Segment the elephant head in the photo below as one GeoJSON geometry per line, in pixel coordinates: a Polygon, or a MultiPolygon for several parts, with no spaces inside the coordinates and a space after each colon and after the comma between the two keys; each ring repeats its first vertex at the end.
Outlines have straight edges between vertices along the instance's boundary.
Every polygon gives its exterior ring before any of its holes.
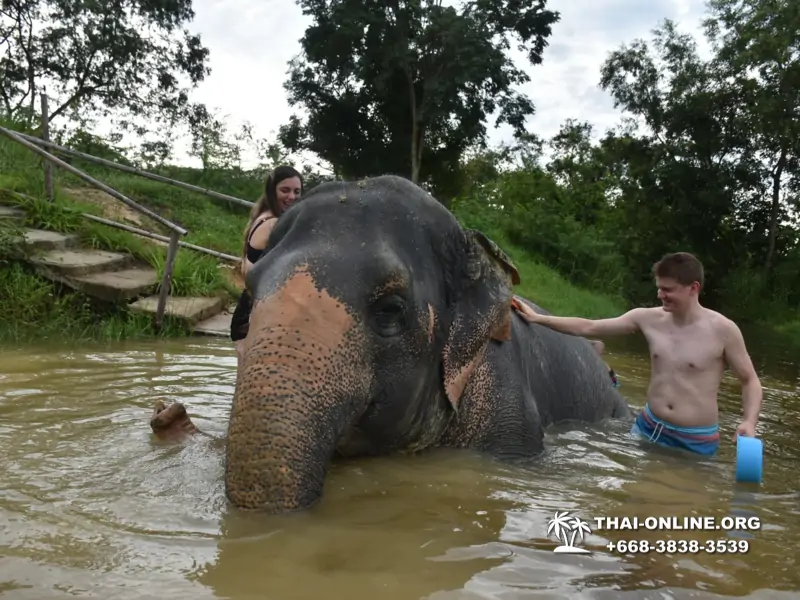
{"type": "Polygon", "coordinates": [[[512,285],[520,281],[513,263],[482,233],[462,228],[452,214],[423,190],[403,178],[386,176],[353,183],[331,182],[318,186],[281,216],[270,237],[268,252],[246,276],[254,302],[229,423],[225,472],[226,493],[238,507],[280,512],[306,508],[321,497],[328,468],[334,455],[361,456],[420,450],[436,445],[457,410],[474,369],[491,339],[509,340],[512,285]]]}

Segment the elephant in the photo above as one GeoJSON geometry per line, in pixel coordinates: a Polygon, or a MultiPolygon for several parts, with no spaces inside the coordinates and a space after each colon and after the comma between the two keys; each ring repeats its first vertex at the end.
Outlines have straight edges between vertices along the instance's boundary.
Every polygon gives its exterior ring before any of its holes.
{"type": "MultiPolygon", "coordinates": [[[[606,366],[589,341],[525,322],[512,308],[513,286],[520,283],[519,272],[508,256],[482,232],[462,226],[451,211],[418,185],[400,176],[385,175],[352,182],[334,181],[319,184],[280,217],[269,239],[267,250],[245,277],[254,300],[249,329],[237,377],[225,443],[224,481],[227,499],[236,507],[277,514],[307,509],[321,499],[327,472],[334,457],[355,457],[418,452],[438,447],[470,449],[502,461],[533,459],[543,453],[546,427],[566,420],[591,423],[632,416],[631,409],[612,384],[606,366]]],[[[197,432],[182,404],[158,404],[150,423],[156,436],[174,439],[197,432]]],[[[541,313],[544,309],[519,296],[541,313]]]]}

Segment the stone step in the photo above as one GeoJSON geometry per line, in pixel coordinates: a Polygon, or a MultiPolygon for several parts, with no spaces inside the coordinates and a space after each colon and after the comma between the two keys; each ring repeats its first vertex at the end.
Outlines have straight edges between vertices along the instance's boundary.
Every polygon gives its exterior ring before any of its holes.
{"type": "Polygon", "coordinates": [[[77,236],[69,234],[64,234],[48,230],[34,229],[25,229],[23,233],[24,237],[24,243],[35,250],[53,250],[71,248],[77,244],[77,236]]]}
{"type": "Polygon", "coordinates": [[[210,318],[200,322],[193,328],[193,332],[199,334],[204,335],[224,337],[229,337],[232,317],[232,314],[228,312],[222,312],[210,318]]]}
{"type": "Polygon", "coordinates": [[[69,277],[77,277],[107,271],[121,270],[132,262],[132,258],[128,255],[100,250],[72,249],[65,249],[61,250],[53,250],[31,257],[30,262],[37,266],[48,270],[52,270],[69,277]]]}
{"type": "MultiPolygon", "coordinates": [[[[43,229],[23,228],[24,244],[35,251],[25,259],[43,276],[91,296],[109,302],[127,301],[140,298],[128,306],[135,312],[156,314],[158,302],[158,295],[140,296],[156,293],[159,281],[158,273],[149,267],[138,265],[132,256],[120,253],[80,248],[78,236],[43,229]]],[[[232,307],[225,313],[229,301],[224,298],[192,297],[172,297],[167,298],[165,315],[185,321],[199,334],[229,337],[232,307]]],[[[0,219],[23,220],[27,212],[14,206],[0,205],[0,219]]]]}
{"type": "Polygon", "coordinates": [[[87,294],[109,302],[125,301],[154,292],[159,281],[158,273],[155,269],[140,267],[135,267],[118,271],[102,272],[71,278],[80,290],[87,294]]]}
{"type": "MultiPolygon", "coordinates": [[[[222,310],[226,303],[225,298],[203,297],[186,297],[172,296],[167,299],[165,310],[165,315],[185,321],[191,328],[199,322],[208,319],[222,310]]],[[[156,314],[159,296],[153,295],[141,299],[129,305],[131,310],[135,312],[156,314]]]]}
{"type": "Polygon", "coordinates": [[[15,207],[0,205],[0,219],[22,219],[27,215],[24,211],[15,207]]]}

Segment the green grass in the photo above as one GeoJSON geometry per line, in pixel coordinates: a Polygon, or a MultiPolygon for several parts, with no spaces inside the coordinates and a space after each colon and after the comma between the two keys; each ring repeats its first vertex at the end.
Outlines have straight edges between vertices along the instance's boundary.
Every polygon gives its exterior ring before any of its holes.
{"type": "Polygon", "coordinates": [[[795,320],[793,321],[788,321],[774,326],[775,329],[786,336],[796,341],[799,346],[800,344],[800,320],[795,320]]]}
{"type": "Polygon", "coordinates": [[[606,318],[621,315],[627,308],[623,298],[594,292],[577,287],[568,281],[562,276],[522,249],[508,242],[502,234],[490,231],[485,231],[511,258],[518,270],[520,277],[520,284],[515,288],[515,293],[536,303],[555,315],[566,316],[578,316],[586,318],[606,318]]]}
{"type": "MultiPolygon", "coordinates": [[[[184,241],[236,256],[241,256],[243,233],[248,221],[249,208],[239,205],[213,199],[164,184],[122,174],[110,174],[104,179],[108,184],[130,198],[141,203],[161,215],[181,225],[189,231],[184,241]]],[[[260,191],[260,185],[251,197],[243,199],[252,201],[256,200],[260,191]]],[[[226,193],[225,189],[217,190],[226,193]]]]}
{"type": "Polygon", "coordinates": [[[0,313],[4,315],[0,325],[0,343],[20,343],[46,340],[75,341],[141,339],[157,336],[168,337],[187,335],[188,331],[181,321],[166,319],[162,331],[156,332],[152,317],[127,311],[124,307],[95,303],[87,296],[72,292],[39,277],[33,273],[23,263],[8,261],[0,263],[0,313]]]}
{"type": "MultiPolygon", "coordinates": [[[[53,340],[77,342],[144,338],[181,336],[189,333],[184,323],[167,317],[161,330],[156,332],[152,316],[130,312],[125,305],[118,306],[98,302],[87,296],[38,276],[24,261],[27,248],[21,242],[22,228],[29,223],[4,218],[0,222],[0,314],[4,315],[0,323],[0,344],[53,340]]],[[[72,229],[73,225],[68,218],[55,219],[62,230],[72,229]]],[[[47,215],[38,215],[44,221],[48,221],[47,215]]]]}
{"type": "Polygon", "coordinates": [[[577,316],[594,319],[618,316],[627,310],[623,299],[596,293],[576,287],[547,266],[537,262],[523,260],[518,264],[521,280],[516,293],[535,302],[553,314],[564,316],[577,316]]]}

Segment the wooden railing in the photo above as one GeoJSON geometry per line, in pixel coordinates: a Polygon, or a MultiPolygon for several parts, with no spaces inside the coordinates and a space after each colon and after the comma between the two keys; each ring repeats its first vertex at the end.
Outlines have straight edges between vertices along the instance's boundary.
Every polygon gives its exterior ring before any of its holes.
{"type": "Polygon", "coordinates": [[[252,202],[152,173],[57,145],[49,140],[49,127],[46,95],[42,95],[42,135],[44,139],[35,137],[0,126],[0,133],[44,158],[44,171],[45,191],[51,201],[55,198],[52,177],[52,165],[62,168],[168,229],[171,233],[168,237],[163,235],[86,213],[82,213],[83,217],[105,225],[168,243],[167,255],[161,283],[156,315],[156,326],[159,330],[162,326],[166,304],[171,288],[173,268],[179,246],[218,257],[231,262],[239,262],[241,258],[197,245],[181,241],[180,237],[187,234],[188,230],[130,199],[118,191],[101,182],[44,149],[45,148],[148,179],[164,183],[206,195],[213,198],[250,207],[254,206],[252,202]]]}

